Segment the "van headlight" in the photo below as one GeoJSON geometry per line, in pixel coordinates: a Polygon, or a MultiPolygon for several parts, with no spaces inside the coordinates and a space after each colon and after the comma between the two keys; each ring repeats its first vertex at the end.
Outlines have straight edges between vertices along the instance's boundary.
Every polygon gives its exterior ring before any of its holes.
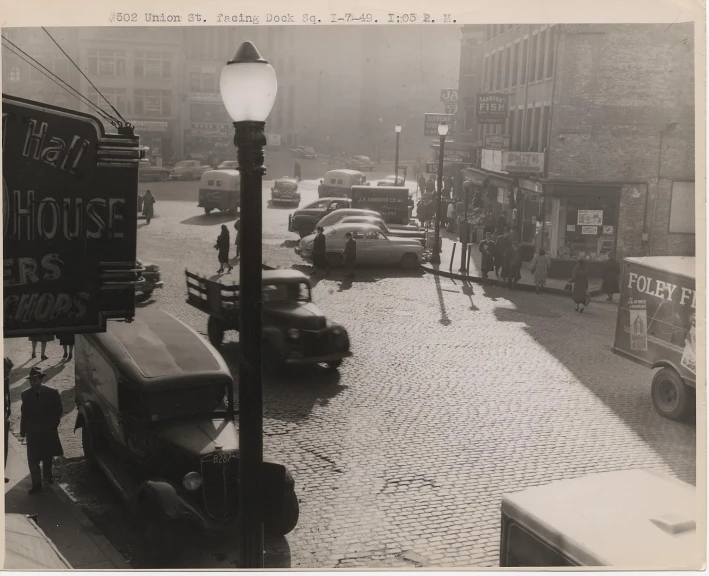
{"type": "Polygon", "coordinates": [[[188,491],[196,491],[201,487],[202,483],[202,478],[199,473],[195,472],[189,472],[184,476],[183,481],[183,487],[188,491]]]}
{"type": "Polygon", "coordinates": [[[299,338],[300,336],[300,332],[298,329],[292,328],[288,330],[288,335],[291,339],[295,340],[299,338]]]}

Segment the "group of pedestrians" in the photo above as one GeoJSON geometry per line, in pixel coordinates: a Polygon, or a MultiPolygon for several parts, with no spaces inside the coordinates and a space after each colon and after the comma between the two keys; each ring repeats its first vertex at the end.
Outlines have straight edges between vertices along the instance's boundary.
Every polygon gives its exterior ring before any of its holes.
{"type": "MultiPolygon", "coordinates": [[[[220,233],[214,246],[218,253],[218,259],[220,266],[217,272],[219,274],[224,273],[225,266],[227,269],[226,274],[231,273],[233,267],[230,263],[230,250],[231,244],[229,231],[227,225],[222,225],[220,233]]],[[[235,244],[236,250],[236,258],[240,257],[241,240],[240,225],[240,218],[237,218],[233,225],[236,232],[235,244]]]]}
{"type": "MultiPolygon", "coordinates": [[[[316,235],[313,242],[312,259],[314,263],[309,275],[317,275],[319,271],[324,270],[325,276],[329,275],[331,270],[329,262],[327,258],[327,249],[326,238],[323,227],[319,226],[316,229],[316,235]]],[[[344,261],[347,277],[352,278],[355,276],[355,271],[357,252],[357,244],[351,232],[347,232],[345,236],[346,240],[344,250],[344,261]]]]}
{"type": "MultiPolygon", "coordinates": [[[[36,352],[38,342],[41,347],[41,360],[43,361],[49,359],[46,354],[47,344],[55,340],[55,334],[38,334],[29,337],[29,340],[32,344],[32,359],[35,359],[37,355],[36,352]]],[[[71,360],[73,357],[73,351],[75,343],[75,337],[73,333],[62,333],[58,335],[59,344],[63,347],[63,359],[71,360]]]]}

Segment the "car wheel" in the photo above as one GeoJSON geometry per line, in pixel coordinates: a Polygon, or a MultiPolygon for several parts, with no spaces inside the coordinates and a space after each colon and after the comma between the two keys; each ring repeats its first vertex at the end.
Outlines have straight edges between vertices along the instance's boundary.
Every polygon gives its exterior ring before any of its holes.
{"type": "Polygon", "coordinates": [[[268,535],[275,536],[284,536],[292,531],[297,525],[299,518],[299,505],[297,497],[294,491],[289,491],[285,498],[282,513],[279,518],[269,518],[264,521],[264,530],[268,535]]]}
{"type": "Polygon", "coordinates": [[[207,330],[210,343],[216,348],[221,347],[224,337],[225,330],[224,323],[217,318],[209,316],[211,317],[208,320],[207,330]]]}
{"type": "Polygon", "coordinates": [[[656,373],[652,381],[651,395],[654,406],[658,413],[664,417],[673,420],[679,420],[684,418],[690,414],[693,408],[692,403],[693,396],[691,388],[686,385],[683,380],[675,370],[671,368],[663,368],[656,373]]]}
{"type": "Polygon", "coordinates": [[[99,442],[88,421],[84,420],[82,427],[82,446],[85,459],[91,468],[95,470],[100,470],[96,456],[96,452],[99,446],[99,442]]]}
{"type": "Polygon", "coordinates": [[[335,360],[327,362],[327,365],[329,368],[334,370],[339,368],[340,367],[342,363],[342,359],[337,359],[339,360],[335,360]]]}
{"type": "Polygon", "coordinates": [[[418,265],[418,258],[415,254],[411,253],[407,253],[402,256],[401,261],[401,266],[405,269],[410,270],[415,269],[418,265]]]}
{"type": "Polygon", "coordinates": [[[166,173],[161,173],[159,177],[159,181],[164,182],[168,180],[169,179],[169,175],[166,173]]]}
{"type": "Polygon", "coordinates": [[[204,210],[205,214],[209,215],[212,212],[213,208],[209,208],[205,207],[204,210]]]}
{"type": "Polygon", "coordinates": [[[330,252],[326,254],[326,258],[329,266],[333,267],[337,267],[342,265],[344,260],[342,254],[334,252],[330,252]]]}

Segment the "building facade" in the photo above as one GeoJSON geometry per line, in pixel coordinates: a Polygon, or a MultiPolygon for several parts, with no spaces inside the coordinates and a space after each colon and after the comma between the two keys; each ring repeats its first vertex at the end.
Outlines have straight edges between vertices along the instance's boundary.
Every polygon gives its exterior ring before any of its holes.
{"type": "Polygon", "coordinates": [[[620,257],[644,255],[694,255],[694,84],[692,24],[677,23],[672,26],[636,24],[580,25],[485,25],[482,51],[481,88],[474,94],[461,81],[462,99],[475,104],[464,108],[461,119],[472,132],[472,141],[480,148],[479,163],[467,171],[466,176],[481,188],[494,224],[512,223],[516,236],[524,243],[547,248],[553,260],[552,273],[563,277],[580,257],[587,260],[595,274],[612,251],[620,257]],[[494,116],[503,107],[505,116],[494,116]]]}

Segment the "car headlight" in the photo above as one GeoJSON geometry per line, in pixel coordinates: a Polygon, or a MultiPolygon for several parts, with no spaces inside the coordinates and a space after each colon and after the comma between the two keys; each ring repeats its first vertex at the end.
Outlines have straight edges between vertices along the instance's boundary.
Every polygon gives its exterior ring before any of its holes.
{"type": "Polygon", "coordinates": [[[202,478],[199,473],[195,472],[189,472],[184,476],[183,481],[183,486],[186,490],[191,491],[196,491],[201,487],[202,483],[202,478]]]}
{"type": "Polygon", "coordinates": [[[292,328],[288,330],[288,336],[292,339],[298,339],[300,336],[300,332],[298,329],[292,328]]]}

